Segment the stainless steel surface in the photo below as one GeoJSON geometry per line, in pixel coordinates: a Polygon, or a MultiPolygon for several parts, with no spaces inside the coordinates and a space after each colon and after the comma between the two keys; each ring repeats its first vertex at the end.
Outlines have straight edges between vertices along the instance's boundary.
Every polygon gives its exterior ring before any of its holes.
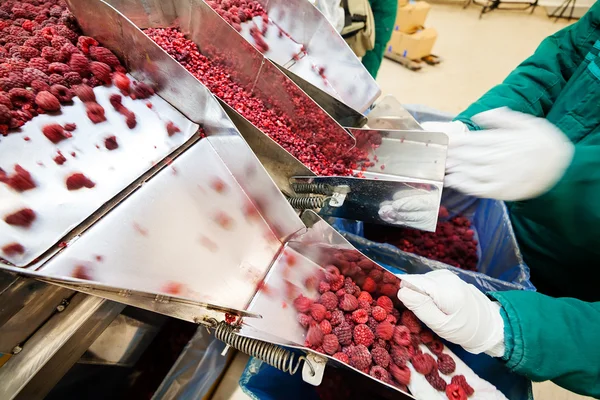
{"type": "Polygon", "coordinates": [[[391,95],[387,95],[376,103],[375,107],[368,113],[368,127],[374,129],[401,130],[422,130],[421,126],[401,104],[396,98],[391,95]]]}
{"type": "Polygon", "coordinates": [[[65,311],[54,315],[48,322],[23,344],[23,350],[18,354],[12,357],[0,370],[0,399],[22,399],[43,398],[49,391],[77,360],[95,339],[122,310],[124,306],[120,304],[107,301],[96,297],[77,294],[73,298],[65,311]]]}

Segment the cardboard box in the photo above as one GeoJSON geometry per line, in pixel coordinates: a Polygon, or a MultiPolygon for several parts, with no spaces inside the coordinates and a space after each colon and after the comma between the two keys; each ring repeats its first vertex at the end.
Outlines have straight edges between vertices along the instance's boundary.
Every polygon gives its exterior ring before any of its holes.
{"type": "Polygon", "coordinates": [[[426,18],[431,6],[426,2],[421,1],[417,2],[410,2],[406,5],[398,8],[394,31],[398,31],[406,33],[412,32],[417,28],[419,28],[425,25],[426,18]]]}
{"type": "Polygon", "coordinates": [[[394,31],[386,49],[385,56],[392,59],[403,57],[413,60],[420,59],[432,53],[432,49],[437,38],[437,31],[433,28],[426,28],[412,33],[406,33],[398,31],[394,31]]]}

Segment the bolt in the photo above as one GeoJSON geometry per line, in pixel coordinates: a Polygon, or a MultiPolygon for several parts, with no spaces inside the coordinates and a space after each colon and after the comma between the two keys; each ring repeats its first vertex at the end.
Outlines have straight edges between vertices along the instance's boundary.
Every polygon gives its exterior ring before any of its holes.
{"type": "Polygon", "coordinates": [[[66,307],[62,304],[61,304],[57,306],[56,309],[57,312],[61,312],[64,311],[66,307]]]}
{"type": "Polygon", "coordinates": [[[16,346],[12,349],[12,354],[15,355],[20,353],[23,349],[21,346],[18,345],[16,346]]]}

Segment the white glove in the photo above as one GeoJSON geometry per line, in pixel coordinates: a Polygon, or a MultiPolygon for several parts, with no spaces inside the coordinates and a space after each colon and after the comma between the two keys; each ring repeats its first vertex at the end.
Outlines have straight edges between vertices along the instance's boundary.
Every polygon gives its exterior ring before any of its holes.
{"type": "Polygon", "coordinates": [[[447,134],[451,138],[457,135],[463,134],[469,132],[468,127],[463,123],[459,121],[453,121],[451,122],[425,122],[421,123],[421,127],[426,131],[435,132],[441,132],[447,134]]]}
{"type": "Polygon", "coordinates": [[[462,346],[466,351],[476,354],[484,352],[495,357],[502,357],[505,349],[504,340],[504,322],[500,312],[500,305],[493,301],[472,285],[464,282],[450,271],[446,270],[438,270],[421,275],[400,275],[401,287],[398,293],[398,297],[409,310],[413,311],[418,318],[437,334],[444,339],[462,346]]]}
{"type": "Polygon", "coordinates": [[[434,192],[422,190],[404,190],[394,193],[392,201],[385,201],[380,204],[378,213],[381,219],[386,222],[392,224],[404,224],[409,223],[416,228],[419,225],[427,226],[435,222],[437,215],[435,211],[438,207],[436,194],[434,192]]]}
{"type": "Polygon", "coordinates": [[[570,164],[574,153],[574,145],[559,129],[545,119],[512,111],[507,108],[500,108],[476,115],[471,119],[486,130],[465,135],[455,135],[450,139],[446,168],[445,186],[454,188],[466,194],[481,197],[513,201],[538,197],[549,190],[559,181],[570,164]]]}

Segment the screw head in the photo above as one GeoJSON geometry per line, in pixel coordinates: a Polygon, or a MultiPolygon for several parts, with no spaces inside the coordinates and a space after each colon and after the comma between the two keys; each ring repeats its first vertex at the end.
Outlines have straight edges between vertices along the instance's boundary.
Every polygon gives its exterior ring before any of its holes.
{"type": "Polygon", "coordinates": [[[61,312],[65,310],[66,306],[65,308],[65,305],[61,304],[57,306],[56,309],[57,312],[61,312]]]}
{"type": "Polygon", "coordinates": [[[12,349],[12,354],[15,355],[20,353],[23,349],[21,346],[18,345],[16,346],[12,349]]]}

